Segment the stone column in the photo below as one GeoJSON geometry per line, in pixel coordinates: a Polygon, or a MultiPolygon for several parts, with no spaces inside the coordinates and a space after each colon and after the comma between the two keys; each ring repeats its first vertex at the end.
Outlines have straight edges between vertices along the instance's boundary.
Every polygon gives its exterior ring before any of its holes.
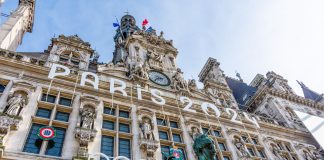
{"type": "Polygon", "coordinates": [[[0,112],[4,112],[3,111],[5,108],[7,104],[7,99],[9,95],[9,93],[13,85],[13,81],[11,79],[8,84],[7,84],[5,89],[3,93],[2,94],[1,98],[0,99],[0,112]]]}
{"type": "Polygon", "coordinates": [[[133,142],[132,145],[133,159],[139,160],[140,158],[141,160],[141,151],[139,145],[139,136],[138,119],[136,111],[137,113],[137,107],[136,105],[132,105],[131,115],[132,123],[133,142]]]}
{"type": "MultiPolygon", "coordinates": [[[[154,126],[153,131],[154,136],[156,139],[156,141],[160,142],[158,131],[157,123],[156,119],[156,115],[154,112],[153,118],[153,122],[154,126]]],[[[156,157],[158,160],[162,160],[163,157],[162,156],[161,150],[160,143],[159,144],[158,143],[159,147],[156,151],[156,157]]]]}
{"type": "Polygon", "coordinates": [[[190,135],[188,131],[188,129],[184,122],[185,121],[182,115],[180,118],[181,129],[182,127],[183,131],[183,140],[186,145],[187,159],[192,160],[190,159],[194,160],[195,159],[193,147],[192,149],[192,140],[190,135]]]}
{"type": "Polygon", "coordinates": [[[233,144],[233,140],[231,136],[232,135],[227,135],[229,134],[226,130],[226,128],[222,125],[221,124],[221,129],[224,131],[222,132],[224,137],[225,138],[228,149],[232,154],[233,152],[232,157],[232,159],[239,159],[239,156],[238,158],[237,153],[235,145],[233,144]]]}
{"type": "Polygon", "coordinates": [[[17,131],[14,131],[9,134],[10,138],[9,137],[10,141],[9,140],[7,145],[6,143],[6,150],[15,151],[22,151],[24,146],[25,140],[29,133],[29,131],[32,121],[31,117],[35,114],[37,108],[38,100],[39,97],[42,93],[42,88],[41,86],[37,86],[35,92],[30,95],[29,103],[25,107],[23,110],[23,113],[21,114],[22,118],[22,120],[19,125],[19,127],[17,131]]]}
{"type": "Polygon", "coordinates": [[[103,120],[103,112],[104,104],[102,100],[101,100],[98,106],[96,114],[96,118],[94,124],[94,128],[97,132],[93,142],[90,142],[89,144],[88,153],[91,155],[95,155],[99,153],[101,153],[101,144],[102,134],[101,132],[103,120]]]}
{"type": "Polygon", "coordinates": [[[64,142],[62,152],[62,158],[65,159],[72,159],[74,153],[76,153],[78,148],[78,145],[75,139],[74,131],[77,125],[79,113],[80,101],[80,95],[78,94],[74,96],[72,107],[72,112],[70,113],[69,120],[69,126],[68,126],[65,138],[66,139],[64,142]]]}

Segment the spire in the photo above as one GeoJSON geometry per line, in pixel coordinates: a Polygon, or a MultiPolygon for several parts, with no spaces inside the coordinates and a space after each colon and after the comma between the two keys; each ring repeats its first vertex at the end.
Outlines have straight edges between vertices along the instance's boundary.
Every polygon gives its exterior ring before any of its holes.
{"type": "Polygon", "coordinates": [[[315,100],[313,101],[317,101],[323,96],[314,91],[308,88],[303,82],[297,81],[297,82],[301,87],[303,91],[304,97],[308,99],[315,100]]]}

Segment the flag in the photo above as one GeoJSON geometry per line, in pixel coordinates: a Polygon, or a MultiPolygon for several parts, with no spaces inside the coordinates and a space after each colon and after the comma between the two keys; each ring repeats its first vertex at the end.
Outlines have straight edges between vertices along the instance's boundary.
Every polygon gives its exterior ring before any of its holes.
{"type": "Polygon", "coordinates": [[[113,23],[113,27],[119,27],[120,26],[119,23],[113,23]]]}
{"type": "Polygon", "coordinates": [[[149,32],[149,33],[154,31],[152,27],[151,26],[147,29],[146,30],[145,32],[149,32]]]}
{"type": "Polygon", "coordinates": [[[145,26],[149,23],[147,19],[144,19],[142,23],[142,26],[145,26]]]}

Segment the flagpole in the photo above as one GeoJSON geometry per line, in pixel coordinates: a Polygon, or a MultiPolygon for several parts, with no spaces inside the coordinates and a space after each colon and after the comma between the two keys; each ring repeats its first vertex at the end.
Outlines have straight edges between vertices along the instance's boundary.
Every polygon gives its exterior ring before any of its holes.
{"type": "Polygon", "coordinates": [[[117,17],[115,17],[118,24],[119,24],[119,28],[122,39],[125,40],[125,39],[122,32],[121,27],[121,25],[118,20],[117,17]]]}

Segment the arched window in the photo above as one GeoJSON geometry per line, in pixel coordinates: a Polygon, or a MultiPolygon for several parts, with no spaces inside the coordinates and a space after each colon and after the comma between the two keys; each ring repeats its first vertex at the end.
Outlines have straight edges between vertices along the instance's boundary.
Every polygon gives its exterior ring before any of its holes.
{"type": "Polygon", "coordinates": [[[5,86],[0,84],[0,95],[4,92],[5,88],[5,86]]]}
{"type": "Polygon", "coordinates": [[[65,51],[67,52],[63,52],[60,57],[60,61],[64,63],[66,63],[74,66],[78,66],[80,62],[80,57],[77,53],[70,51],[65,51]]]}

